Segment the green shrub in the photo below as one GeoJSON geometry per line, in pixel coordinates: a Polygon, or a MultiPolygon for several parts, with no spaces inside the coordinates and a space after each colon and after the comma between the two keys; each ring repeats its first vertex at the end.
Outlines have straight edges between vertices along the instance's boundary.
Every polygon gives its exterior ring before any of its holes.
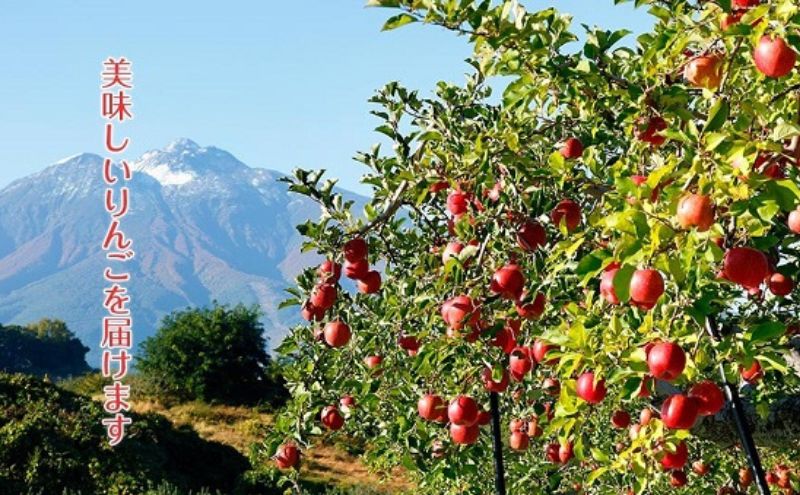
{"type": "Polygon", "coordinates": [[[59,320],[44,319],[25,327],[13,325],[7,326],[0,325],[0,371],[11,373],[26,373],[40,376],[47,375],[53,378],[60,378],[87,373],[90,369],[85,360],[85,355],[89,349],[82,344],[67,327],[65,323],[59,320]]]}
{"type": "Polygon", "coordinates": [[[270,403],[276,405],[283,402],[287,394],[265,349],[264,331],[259,319],[261,315],[259,308],[240,305],[230,308],[215,303],[211,308],[190,309],[175,312],[165,318],[155,336],[149,338],[142,344],[137,363],[139,374],[151,394],[183,401],[198,400],[236,404],[270,403]]]}

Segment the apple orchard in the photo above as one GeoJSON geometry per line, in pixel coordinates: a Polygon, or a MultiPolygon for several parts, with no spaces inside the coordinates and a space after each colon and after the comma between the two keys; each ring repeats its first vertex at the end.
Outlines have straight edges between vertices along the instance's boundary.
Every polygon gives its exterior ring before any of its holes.
{"type": "MultiPolygon", "coordinates": [[[[321,204],[322,219],[298,226],[306,241],[302,249],[319,253],[325,262],[302,273],[287,305],[298,305],[305,321],[280,346],[293,399],[264,444],[290,490],[296,490],[302,452],[322,440],[357,444],[372,467],[387,474],[399,467],[421,494],[491,494],[494,481],[488,393],[499,392],[507,483],[511,493],[673,493],[754,493],[753,479],[721,388],[720,364],[741,395],[772,491],[779,494],[800,490],[800,315],[795,281],[800,271],[800,72],[796,62],[800,41],[800,7],[795,0],[636,0],[653,16],[654,28],[641,35],[571,25],[571,17],[552,9],[529,13],[515,1],[371,0],[370,5],[391,8],[385,30],[422,22],[467,38],[474,48],[464,85],[439,83],[429,98],[391,82],[372,98],[380,132],[392,145],[356,155],[374,195],[363,211],[354,212],[320,172],[296,171],[289,187],[321,204]],[[703,329],[708,316],[718,320],[723,336],[718,342],[703,329]]],[[[617,8],[593,1],[590,8],[617,8]]]]}

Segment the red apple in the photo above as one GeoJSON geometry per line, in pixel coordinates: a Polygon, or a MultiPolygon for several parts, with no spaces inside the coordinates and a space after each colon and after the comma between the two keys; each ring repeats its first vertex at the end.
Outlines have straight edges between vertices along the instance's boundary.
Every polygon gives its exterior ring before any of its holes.
{"type": "Polygon", "coordinates": [[[502,393],[508,388],[509,382],[509,375],[506,370],[502,370],[500,381],[495,381],[493,378],[493,371],[491,367],[485,367],[481,375],[485,389],[490,392],[502,393]]]}
{"type": "Polygon", "coordinates": [[[478,415],[477,422],[476,420],[477,425],[482,426],[484,426],[490,424],[492,418],[491,414],[487,411],[483,410],[480,410],[478,415]]]}
{"type": "Polygon", "coordinates": [[[502,348],[504,353],[509,354],[518,346],[513,331],[508,325],[498,330],[494,337],[490,342],[491,345],[502,348]]]}
{"type": "Polygon", "coordinates": [[[545,309],[546,301],[545,295],[538,292],[532,301],[526,301],[526,295],[524,292],[523,295],[519,301],[517,301],[515,306],[519,316],[526,319],[535,319],[541,317],[545,309]]]}
{"type": "Polygon", "coordinates": [[[360,260],[352,261],[346,261],[344,265],[344,272],[346,277],[357,280],[361,279],[365,277],[369,271],[369,264],[365,258],[360,260]]]}
{"type": "Polygon", "coordinates": [[[767,35],[763,35],[760,40],[753,53],[754,61],[757,69],[766,76],[773,78],[779,78],[788,75],[794,67],[797,57],[795,52],[782,38],[778,37],[773,38],[767,35]]]}
{"type": "Polygon", "coordinates": [[[509,360],[509,369],[513,378],[518,381],[522,381],[524,377],[532,368],[533,363],[532,362],[528,350],[522,347],[518,347],[512,351],[509,360]]]}
{"type": "Polygon", "coordinates": [[[639,391],[637,395],[639,398],[643,398],[650,397],[653,378],[647,374],[642,380],[639,391]]]}
{"type": "Polygon", "coordinates": [[[800,209],[796,209],[789,213],[787,223],[788,227],[790,231],[796,234],[800,234],[800,209]]]}
{"type": "Polygon", "coordinates": [[[341,265],[331,260],[326,260],[318,267],[317,272],[319,276],[323,282],[331,283],[335,283],[340,279],[341,273],[341,265]]]}
{"type": "Polygon", "coordinates": [[[369,271],[366,275],[357,281],[357,287],[359,292],[366,294],[372,294],[376,293],[380,290],[381,286],[381,276],[378,271],[372,270],[374,271],[369,271]]]}
{"type": "Polygon", "coordinates": [[[579,205],[573,201],[568,199],[565,199],[558,203],[551,213],[551,220],[556,226],[560,225],[563,218],[568,231],[573,231],[578,227],[581,221],[581,210],[579,205]]]}
{"type": "Polygon", "coordinates": [[[559,456],[559,460],[561,464],[565,464],[570,461],[573,457],[573,446],[570,441],[566,441],[560,445],[558,454],[559,456]]]}
{"type": "Polygon", "coordinates": [[[559,360],[559,358],[553,358],[545,361],[546,354],[551,350],[557,350],[556,346],[549,344],[542,340],[537,339],[534,343],[531,349],[531,356],[533,360],[542,365],[551,365],[556,364],[559,360]]]}
{"type": "Polygon", "coordinates": [[[690,429],[696,421],[698,414],[698,405],[697,401],[683,394],[674,394],[667,398],[662,406],[661,413],[661,417],[662,421],[667,428],[674,429],[690,429]]]}
{"type": "Polygon", "coordinates": [[[453,242],[449,242],[445,248],[442,253],[442,262],[445,263],[452,257],[457,258],[459,253],[462,251],[465,246],[459,242],[455,241],[453,242]]]}
{"type": "Polygon", "coordinates": [[[700,415],[708,416],[717,414],[724,406],[725,402],[725,398],[721,389],[713,382],[707,380],[699,382],[692,386],[688,393],[689,397],[694,399],[698,405],[698,411],[700,415]]]}
{"type": "Polygon", "coordinates": [[[324,318],[325,310],[322,309],[315,306],[309,301],[303,305],[301,313],[302,318],[308,321],[320,321],[324,318]]]}
{"type": "Polygon", "coordinates": [[[791,278],[780,273],[775,272],[768,278],[768,288],[775,296],[787,296],[793,291],[794,283],[791,278]]]}
{"type": "Polygon", "coordinates": [[[674,381],[682,372],[686,363],[686,355],[682,348],[677,344],[669,342],[662,342],[654,345],[647,354],[647,362],[650,373],[655,378],[668,381],[674,381]]]}
{"type": "Polygon", "coordinates": [[[326,324],[323,331],[325,343],[334,348],[342,347],[350,341],[351,333],[349,326],[343,322],[338,320],[334,320],[326,324]]]}
{"type": "Polygon", "coordinates": [[[455,331],[462,329],[467,324],[474,326],[478,324],[480,317],[480,311],[475,307],[471,298],[467,296],[462,295],[450,299],[443,304],[441,310],[441,314],[446,324],[455,331]]]}
{"type": "Polygon", "coordinates": [[[681,470],[673,470],[670,474],[670,482],[671,486],[678,488],[686,485],[688,480],[685,472],[681,470]]]}
{"type": "Polygon", "coordinates": [[[705,55],[696,57],[689,61],[684,67],[684,77],[692,86],[711,90],[715,90],[719,87],[722,77],[723,60],[717,53],[712,55],[705,55]]]}
{"type": "Polygon", "coordinates": [[[469,195],[461,191],[457,190],[449,193],[447,200],[447,207],[451,214],[456,217],[459,217],[467,212],[468,207],[470,200],[469,195]]]}
{"type": "Polygon", "coordinates": [[[732,7],[736,9],[748,9],[760,5],[761,0],[732,0],[732,7]]]}
{"type": "Polygon", "coordinates": [[[526,220],[519,228],[517,232],[517,242],[520,248],[526,251],[533,251],[544,245],[546,242],[546,232],[544,227],[536,221],[530,220],[526,220]]]}
{"type": "Polygon", "coordinates": [[[520,298],[525,284],[525,278],[519,266],[515,264],[508,264],[495,271],[491,279],[490,286],[490,290],[494,293],[502,296],[507,299],[516,300],[520,298]]]}
{"type": "Polygon", "coordinates": [[[473,444],[477,441],[479,434],[479,425],[475,424],[467,425],[460,425],[453,423],[450,426],[450,435],[455,444],[468,445],[473,444]]]}
{"type": "Polygon", "coordinates": [[[714,222],[714,207],[709,196],[694,194],[686,194],[680,201],[678,205],[677,214],[678,222],[683,228],[696,227],[698,231],[703,232],[708,230],[714,222]]]}
{"type": "Polygon", "coordinates": [[[355,238],[345,243],[344,248],[344,256],[347,261],[354,262],[366,259],[368,252],[368,247],[366,241],[362,238],[355,238]]]}
{"type": "Polygon", "coordinates": [[[310,299],[310,303],[314,306],[322,310],[326,310],[334,305],[337,297],[337,289],[335,285],[328,283],[323,283],[316,286],[311,295],[310,299]]]}
{"type": "Polygon", "coordinates": [[[662,466],[665,470],[672,469],[681,469],[685,464],[688,458],[688,449],[684,441],[681,441],[676,447],[675,452],[669,452],[665,450],[661,462],[662,466]]]}
{"type": "Polygon", "coordinates": [[[274,458],[276,464],[279,469],[283,470],[295,468],[299,464],[300,458],[300,451],[296,444],[289,442],[279,446],[273,458],[274,458]]]}
{"type": "Polygon", "coordinates": [[[742,366],[740,369],[740,374],[744,380],[750,383],[755,383],[759,381],[763,376],[763,370],[760,364],[757,360],[753,360],[752,364],[749,368],[745,369],[742,366]]]}
{"type": "Polygon", "coordinates": [[[529,437],[525,433],[518,431],[511,433],[509,440],[509,446],[512,450],[519,451],[524,451],[528,449],[529,443],[529,437]]]}
{"type": "Polygon", "coordinates": [[[661,131],[666,130],[668,126],[665,120],[659,116],[653,116],[648,119],[639,119],[636,124],[634,131],[635,137],[641,141],[648,143],[654,147],[658,147],[664,144],[666,137],[660,134],[661,131]]]}
{"type": "Polygon", "coordinates": [[[619,304],[620,300],[616,294],[613,283],[613,279],[619,270],[620,264],[616,262],[611,262],[604,270],[601,276],[600,285],[600,295],[609,303],[615,305],[619,304]]]}
{"type": "Polygon", "coordinates": [[[578,378],[576,386],[576,394],[582,399],[591,404],[598,404],[605,398],[606,394],[605,379],[599,379],[595,382],[595,374],[592,372],[585,372],[578,378]]]}
{"type": "Polygon", "coordinates": [[[545,393],[552,396],[559,396],[561,388],[559,380],[552,377],[548,377],[544,379],[542,384],[542,388],[545,393]]]}
{"type": "Polygon", "coordinates": [[[411,336],[401,335],[398,339],[398,346],[407,351],[409,355],[414,356],[418,351],[421,345],[420,341],[417,337],[411,336]]]}
{"type": "Polygon", "coordinates": [[[439,192],[448,188],[449,187],[449,183],[447,181],[443,180],[438,180],[440,181],[433,182],[429,187],[429,191],[433,194],[435,194],[439,192]]]}
{"type": "Polygon", "coordinates": [[[721,30],[724,31],[734,25],[740,23],[741,19],[746,12],[743,10],[738,10],[724,15],[720,23],[721,30]]]}
{"type": "Polygon", "coordinates": [[[768,275],[770,270],[769,263],[766,256],[760,251],[746,247],[736,247],[728,250],[725,255],[723,265],[723,269],[726,279],[739,285],[747,289],[758,289],[761,284],[768,275]]]}
{"type": "Polygon", "coordinates": [[[572,137],[565,141],[561,149],[560,150],[560,154],[566,159],[574,159],[579,158],[582,156],[584,149],[582,144],[580,140],[576,138],[572,137]]]}
{"type": "Polygon", "coordinates": [[[479,410],[477,404],[473,398],[462,395],[455,398],[450,404],[448,408],[448,417],[451,423],[456,425],[467,426],[473,425],[476,423],[479,410]]]}
{"type": "Polygon", "coordinates": [[[650,309],[655,306],[658,300],[664,292],[664,281],[659,271],[651,269],[642,269],[634,272],[630,282],[630,297],[633,304],[644,309],[650,309]]]}
{"type": "Polygon", "coordinates": [[[378,355],[370,355],[372,356],[367,356],[364,360],[365,365],[370,369],[374,369],[381,365],[383,360],[382,356],[378,355]]]}
{"type": "Polygon", "coordinates": [[[351,409],[355,407],[355,400],[352,396],[348,395],[347,395],[340,397],[340,406],[344,409],[351,409]]]}
{"type": "Polygon", "coordinates": [[[612,414],[611,421],[613,427],[620,429],[627,428],[630,424],[631,419],[630,415],[627,411],[621,410],[617,410],[612,414]]]}
{"type": "Polygon", "coordinates": [[[560,463],[559,452],[561,446],[557,443],[549,443],[545,448],[545,456],[548,461],[554,464],[560,463]]]}
{"type": "Polygon", "coordinates": [[[336,407],[332,405],[326,407],[322,410],[321,417],[321,421],[325,427],[331,430],[335,431],[341,429],[344,424],[344,418],[336,407]]]}
{"type": "Polygon", "coordinates": [[[704,476],[710,472],[710,468],[708,464],[707,464],[701,460],[696,460],[692,465],[692,471],[699,476],[704,476]]]}
{"type": "Polygon", "coordinates": [[[435,421],[447,413],[444,401],[438,395],[426,394],[418,400],[418,413],[424,420],[435,421]]]}

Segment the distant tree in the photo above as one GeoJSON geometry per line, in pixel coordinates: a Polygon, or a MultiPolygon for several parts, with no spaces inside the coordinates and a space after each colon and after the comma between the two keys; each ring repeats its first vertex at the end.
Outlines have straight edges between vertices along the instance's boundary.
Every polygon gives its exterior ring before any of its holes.
{"type": "Polygon", "coordinates": [[[199,400],[230,403],[280,402],[286,395],[281,379],[277,377],[266,349],[263,327],[259,320],[261,313],[257,306],[249,307],[240,304],[232,308],[215,303],[211,308],[195,308],[177,311],[165,317],[155,336],[143,341],[137,363],[137,368],[144,383],[157,395],[179,400],[199,400]]]}
{"type": "Polygon", "coordinates": [[[0,371],[15,373],[23,373],[42,376],[47,375],[54,378],[61,378],[78,375],[88,372],[90,368],[86,362],[85,356],[89,349],[71,332],[62,320],[43,319],[25,327],[13,325],[6,326],[0,325],[0,371]]]}

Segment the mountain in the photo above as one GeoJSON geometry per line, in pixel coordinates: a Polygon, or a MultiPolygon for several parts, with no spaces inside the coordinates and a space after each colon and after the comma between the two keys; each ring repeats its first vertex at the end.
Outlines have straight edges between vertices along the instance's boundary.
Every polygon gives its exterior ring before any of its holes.
{"type": "MultiPolygon", "coordinates": [[[[225,151],[212,146],[203,147],[188,139],[178,139],[162,150],[150,151],[131,164],[135,174],[127,184],[131,193],[130,212],[121,222],[124,233],[134,241],[135,258],[124,265],[133,280],[127,284],[134,318],[134,333],[137,343],[153,334],[160,318],[175,309],[208,304],[214,300],[224,303],[259,303],[265,311],[264,324],[272,345],[279,343],[288,325],[296,321],[296,311],[277,311],[277,305],[301,268],[314,261],[310,255],[299,255],[300,237],[294,226],[307,218],[318,218],[320,208],[308,199],[289,193],[278,172],[247,166],[225,151]]],[[[91,350],[88,363],[96,367],[98,359],[104,282],[103,269],[109,265],[100,246],[110,221],[103,205],[102,157],[85,153],[59,161],[41,172],[13,182],[0,192],[0,322],[24,324],[45,317],[62,319],[91,350]]],[[[364,199],[345,192],[345,196],[362,203],[364,199]]]]}

